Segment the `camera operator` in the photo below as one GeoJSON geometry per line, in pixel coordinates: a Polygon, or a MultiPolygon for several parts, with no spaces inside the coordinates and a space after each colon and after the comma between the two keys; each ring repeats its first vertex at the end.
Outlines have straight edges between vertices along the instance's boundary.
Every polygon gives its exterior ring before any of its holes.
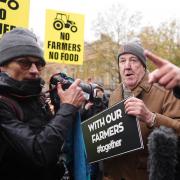
{"type": "Polygon", "coordinates": [[[96,86],[93,91],[94,91],[93,96],[93,101],[86,101],[83,106],[81,110],[81,114],[82,120],[85,120],[93,116],[94,115],[95,115],[108,107],[108,100],[106,96],[105,95],[103,87],[97,84],[96,85],[96,86]]]}
{"type": "Polygon", "coordinates": [[[70,87],[64,91],[59,83],[57,87],[57,93],[61,100],[61,107],[54,116],[52,115],[47,105],[43,99],[42,88],[44,83],[40,76],[45,64],[42,51],[38,45],[35,35],[27,29],[21,28],[16,28],[2,36],[0,43],[0,67],[1,71],[0,76],[0,153],[0,180],[10,180],[14,179],[23,180],[33,179],[44,180],[51,180],[60,179],[64,173],[64,169],[61,165],[57,163],[59,158],[64,140],[66,138],[68,130],[75,119],[75,114],[82,105],[85,99],[82,90],[79,86],[80,80],[74,81],[70,87]]]}

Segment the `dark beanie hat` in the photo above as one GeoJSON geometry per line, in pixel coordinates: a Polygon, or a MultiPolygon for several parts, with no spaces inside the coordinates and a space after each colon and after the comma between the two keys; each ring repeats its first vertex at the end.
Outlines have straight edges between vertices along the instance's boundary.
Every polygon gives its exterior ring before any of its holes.
{"type": "Polygon", "coordinates": [[[9,32],[5,33],[0,40],[0,65],[2,65],[10,61],[15,58],[19,57],[28,56],[32,56],[40,58],[40,59],[45,66],[45,61],[43,56],[43,52],[37,42],[37,39],[34,33],[27,29],[23,28],[15,28],[9,32]]]}
{"type": "Polygon", "coordinates": [[[145,56],[143,47],[139,44],[141,43],[135,42],[130,42],[128,43],[127,43],[123,45],[122,44],[122,49],[120,50],[120,54],[118,56],[118,60],[119,62],[119,57],[124,54],[129,54],[127,53],[135,55],[141,62],[146,69],[146,58],[145,56]]]}

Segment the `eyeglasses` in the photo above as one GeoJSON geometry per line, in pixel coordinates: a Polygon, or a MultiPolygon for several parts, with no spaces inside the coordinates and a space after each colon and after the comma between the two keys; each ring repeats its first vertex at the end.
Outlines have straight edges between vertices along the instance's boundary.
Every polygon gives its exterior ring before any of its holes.
{"type": "Polygon", "coordinates": [[[20,58],[14,61],[17,63],[18,63],[23,70],[29,70],[31,68],[32,64],[36,64],[35,65],[38,70],[39,71],[40,71],[44,68],[45,64],[41,61],[33,61],[35,62],[31,61],[30,60],[29,58],[20,58]]]}

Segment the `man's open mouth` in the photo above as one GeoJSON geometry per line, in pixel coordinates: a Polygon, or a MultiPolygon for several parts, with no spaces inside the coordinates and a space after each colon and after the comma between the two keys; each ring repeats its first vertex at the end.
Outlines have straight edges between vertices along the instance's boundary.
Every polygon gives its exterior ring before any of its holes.
{"type": "Polygon", "coordinates": [[[128,77],[129,77],[135,74],[131,73],[128,73],[124,75],[128,77]]]}

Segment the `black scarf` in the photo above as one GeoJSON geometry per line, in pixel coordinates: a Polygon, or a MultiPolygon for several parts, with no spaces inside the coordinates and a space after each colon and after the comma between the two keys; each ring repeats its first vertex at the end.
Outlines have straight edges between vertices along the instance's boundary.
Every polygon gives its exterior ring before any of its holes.
{"type": "Polygon", "coordinates": [[[38,78],[34,80],[26,80],[18,81],[10,77],[8,74],[4,73],[0,73],[0,92],[4,94],[4,93],[8,93],[13,94],[19,96],[37,96],[41,93],[43,85],[44,85],[44,81],[40,78],[38,78]]]}

